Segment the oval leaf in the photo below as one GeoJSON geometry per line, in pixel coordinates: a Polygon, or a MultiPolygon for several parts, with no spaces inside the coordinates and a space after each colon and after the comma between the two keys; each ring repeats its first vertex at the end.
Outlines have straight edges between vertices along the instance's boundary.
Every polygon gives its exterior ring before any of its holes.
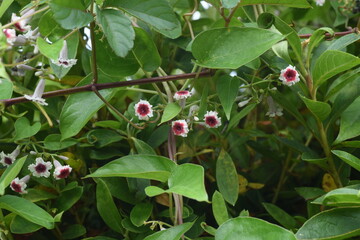
{"type": "Polygon", "coordinates": [[[226,204],[223,197],[220,192],[216,191],[215,191],[212,197],[212,209],[215,219],[219,226],[229,219],[229,217],[227,209],[226,204]]]}
{"type": "Polygon", "coordinates": [[[136,205],[135,206],[131,211],[130,214],[130,219],[133,224],[138,227],[142,226],[146,220],[150,217],[151,213],[152,213],[153,205],[149,203],[140,203],[136,205]]]}
{"type": "Polygon", "coordinates": [[[190,229],[193,224],[194,223],[186,223],[161,231],[157,232],[151,235],[146,237],[144,240],[179,240],[182,235],[190,229]]]}
{"type": "Polygon", "coordinates": [[[324,102],[316,101],[305,97],[300,95],[301,98],[307,107],[313,114],[315,116],[322,121],[324,121],[329,115],[331,111],[331,109],[330,105],[324,102]]]}
{"type": "Polygon", "coordinates": [[[7,167],[5,171],[3,173],[0,178],[0,195],[4,195],[5,188],[7,188],[11,182],[20,172],[27,158],[27,156],[25,156],[21,158],[16,160],[14,163],[7,167]]]}
{"type": "Polygon", "coordinates": [[[286,228],[291,229],[295,228],[297,224],[296,225],[296,220],[290,215],[283,210],[277,206],[273,204],[267,203],[263,203],[263,205],[268,213],[277,221],[283,226],[286,228]]]}
{"type": "Polygon", "coordinates": [[[161,121],[159,124],[161,124],[170,120],[177,116],[180,113],[181,109],[180,105],[177,103],[170,103],[165,107],[164,112],[162,116],[161,121]]]}
{"type": "Polygon", "coordinates": [[[235,99],[238,94],[240,84],[240,80],[237,78],[226,75],[224,75],[217,80],[217,84],[216,89],[221,103],[226,115],[227,119],[231,119],[230,118],[231,111],[235,101],[235,99]]]}
{"type": "Polygon", "coordinates": [[[352,167],[359,171],[360,171],[360,159],[351,154],[344,151],[336,150],[332,150],[333,155],[334,154],[348,164],[352,167]]]}

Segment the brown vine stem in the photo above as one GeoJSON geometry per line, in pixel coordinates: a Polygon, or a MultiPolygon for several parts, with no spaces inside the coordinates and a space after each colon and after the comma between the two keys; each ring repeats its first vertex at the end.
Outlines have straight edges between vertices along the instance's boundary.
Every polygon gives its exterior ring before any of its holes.
{"type": "MultiPolygon", "coordinates": [[[[132,86],[160,82],[179,80],[181,79],[196,78],[198,73],[185,73],[187,74],[182,74],[147,78],[135,80],[120,82],[90,84],[78,87],[68,88],[70,89],[64,89],[46,92],[42,95],[42,98],[48,98],[67,95],[81,92],[92,91],[92,86],[95,86],[97,90],[107,89],[114,88],[132,86]]],[[[7,107],[12,105],[22,103],[30,101],[23,97],[14,98],[1,100],[0,99],[0,104],[4,104],[7,107]]],[[[212,72],[209,70],[202,72],[198,74],[200,78],[201,77],[211,76],[212,72]]]]}
{"type": "MultiPolygon", "coordinates": [[[[342,36],[347,35],[353,33],[359,33],[359,29],[357,28],[351,28],[347,31],[341,32],[336,32],[332,35],[329,33],[325,33],[326,38],[328,39],[332,39],[334,37],[338,36],[342,36]]],[[[301,38],[309,38],[313,35],[311,34],[299,34],[298,36],[301,38]]]]}

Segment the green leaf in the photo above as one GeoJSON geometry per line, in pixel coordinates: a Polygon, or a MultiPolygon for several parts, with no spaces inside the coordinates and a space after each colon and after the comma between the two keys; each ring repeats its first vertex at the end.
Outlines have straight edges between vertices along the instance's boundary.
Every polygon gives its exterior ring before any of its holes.
{"type": "Polygon", "coordinates": [[[272,46],[272,49],[275,54],[279,57],[285,60],[288,64],[293,65],[292,61],[289,55],[288,48],[288,42],[286,41],[281,41],[272,46]]]}
{"type": "Polygon", "coordinates": [[[296,240],[295,235],[291,232],[287,230],[276,225],[272,224],[260,219],[249,217],[239,217],[228,220],[220,226],[216,232],[215,240],[229,240],[238,239],[240,235],[242,239],[271,240],[281,240],[279,239],[288,240],[296,240]]]}
{"type": "Polygon", "coordinates": [[[15,0],[6,0],[2,1],[2,2],[0,6],[0,19],[3,15],[13,2],[15,0]]]}
{"type": "Polygon", "coordinates": [[[172,119],[178,115],[181,111],[181,109],[182,109],[178,103],[169,103],[165,108],[162,116],[161,121],[159,124],[159,125],[172,119]]]}
{"type": "Polygon", "coordinates": [[[343,141],[360,135],[360,113],[359,109],[360,103],[360,97],[358,97],[341,115],[340,127],[340,131],[338,136],[333,144],[337,144],[343,141]]]}
{"type": "Polygon", "coordinates": [[[151,72],[152,71],[156,70],[161,64],[161,58],[159,54],[158,50],[155,44],[149,35],[145,30],[136,27],[135,30],[136,35],[134,43],[134,47],[132,50],[133,53],[141,68],[145,71],[151,72]]]}
{"type": "Polygon", "coordinates": [[[360,199],[359,194],[358,196],[359,191],[358,189],[344,188],[338,188],[340,189],[336,189],[329,192],[324,196],[322,204],[326,206],[359,206],[360,204],[360,199]]]}
{"type": "Polygon", "coordinates": [[[348,46],[349,45],[359,40],[360,40],[360,35],[358,34],[353,33],[346,35],[339,38],[333,41],[329,47],[326,49],[331,50],[341,50],[348,46]]]}
{"type": "Polygon", "coordinates": [[[158,187],[154,186],[149,186],[145,188],[145,192],[147,196],[152,197],[165,193],[166,191],[158,187]]]}
{"type": "Polygon", "coordinates": [[[203,119],[203,118],[206,113],[207,108],[208,104],[207,101],[209,90],[209,84],[205,84],[205,85],[202,92],[201,96],[200,105],[199,109],[198,114],[199,119],[203,119]]]}
{"type": "Polygon", "coordinates": [[[175,14],[166,0],[134,0],[130,1],[126,0],[108,0],[104,3],[104,7],[115,7],[119,8],[150,25],[158,31],[165,30],[170,30],[181,29],[179,22],[175,14]]]}
{"type": "Polygon", "coordinates": [[[11,222],[10,227],[11,232],[17,234],[24,234],[36,232],[38,230],[42,228],[43,227],[39,225],[31,222],[22,217],[18,215],[15,215],[11,222]]]}
{"type": "Polygon", "coordinates": [[[16,160],[15,161],[14,163],[7,167],[5,171],[2,174],[0,178],[0,195],[4,195],[4,192],[11,182],[20,172],[27,158],[27,155],[16,160]]]}
{"type": "Polygon", "coordinates": [[[358,171],[360,171],[360,159],[349,153],[344,151],[338,150],[332,150],[332,153],[341,159],[352,167],[356,169],[358,171]]]}
{"type": "Polygon", "coordinates": [[[326,193],[323,189],[319,188],[311,187],[298,187],[300,188],[295,188],[296,192],[306,200],[314,199],[325,194],[326,193]]]}
{"type": "Polygon", "coordinates": [[[226,28],[210,29],[199,34],[194,40],[192,44],[192,53],[197,60],[197,64],[207,68],[235,69],[253,60],[258,57],[270,48],[277,42],[281,40],[283,36],[268,30],[255,28],[248,28],[230,27],[226,28]]]}
{"type": "Polygon", "coordinates": [[[136,205],[135,205],[133,209],[131,210],[130,215],[130,219],[133,224],[138,227],[142,226],[146,220],[150,217],[151,213],[152,213],[153,205],[149,203],[140,203],[136,205]]]}
{"type": "Polygon", "coordinates": [[[121,223],[122,219],[120,214],[114,202],[110,191],[108,187],[105,182],[101,179],[96,179],[97,184],[96,189],[96,203],[98,211],[100,215],[106,224],[113,230],[117,232],[122,233],[123,232],[123,228],[121,223]]]}
{"type": "Polygon", "coordinates": [[[127,17],[120,11],[112,9],[105,9],[103,10],[97,10],[97,20],[102,26],[103,31],[107,39],[109,44],[114,51],[116,55],[121,57],[125,57],[128,53],[134,46],[135,33],[131,23],[130,19],[127,17]]]}
{"type": "MultiPolygon", "coordinates": [[[[64,105],[62,111],[60,115],[60,131],[62,136],[62,140],[69,138],[79,133],[80,131],[90,119],[99,109],[105,105],[93,92],[83,92],[75,94],[69,96],[64,105]],[[84,106],[88,106],[85,109],[84,106]]],[[[116,89],[105,89],[99,91],[104,98],[108,101],[115,95],[116,89]]],[[[99,78],[99,83],[112,82],[116,81],[116,78],[110,78],[100,73],[99,78]]],[[[82,86],[90,83],[92,79],[92,75],[89,75],[83,79],[77,86],[82,86]]]]}
{"type": "Polygon", "coordinates": [[[226,75],[225,75],[221,77],[217,80],[217,82],[216,89],[221,103],[227,118],[228,119],[230,119],[230,116],[233,105],[238,94],[240,83],[240,79],[226,75]]]}
{"type": "Polygon", "coordinates": [[[344,52],[333,50],[327,50],[318,58],[312,71],[312,74],[315,87],[318,87],[332,77],[342,72],[350,69],[360,64],[360,59],[350,54],[344,52]]]}
{"type": "Polygon", "coordinates": [[[143,239],[145,240],[179,240],[182,235],[190,229],[193,224],[193,223],[190,222],[175,226],[165,230],[157,232],[151,235],[143,239]]]}
{"type": "Polygon", "coordinates": [[[44,140],[44,147],[49,150],[59,150],[67,148],[76,144],[77,144],[77,140],[72,138],[64,139],[65,140],[61,141],[61,135],[59,134],[49,134],[44,140]]]}
{"type": "Polygon", "coordinates": [[[224,198],[227,202],[233,205],[235,205],[236,201],[237,201],[239,189],[239,185],[237,173],[235,166],[229,154],[223,149],[222,149],[217,160],[216,165],[216,178],[218,187],[220,192],[224,198]]]}
{"type": "Polygon", "coordinates": [[[234,127],[235,127],[239,124],[240,120],[249,114],[257,105],[256,103],[253,103],[248,105],[235,115],[232,117],[229,123],[228,127],[228,131],[229,131],[234,127]]]}
{"type": "Polygon", "coordinates": [[[35,204],[23,198],[18,197],[11,195],[6,195],[1,197],[0,198],[0,208],[5,209],[18,215],[31,222],[39,225],[44,227],[48,229],[54,229],[54,220],[52,216],[44,210],[35,204]]]}
{"type": "Polygon", "coordinates": [[[228,8],[232,8],[236,6],[240,1],[241,0],[221,0],[222,4],[223,7],[228,8]]]}
{"type": "Polygon", "coordinates": [[[89,131],[87,135],[88,142],[95,145],[96,147],[101,148],[108,145],[112,143],[118,142],[124,139],[125,138],[115,131],[107,129],[94,129],[96,130],[89,131]]]}
{"type": "Polygon", "coordinates": [[[2,62],[0,62],[0,84],[1,88],[0,95],[0,99],[7,99],[12,97],[13,89],[13,84],[8,74],[7,73],[5,68],[2,62]]]}
{"type": "Polygon", "coordinates": [[[159,156],[149,155],[130,155],[114,160],[107,164],[99,168],[93,173],[85,177],[130,177],[148,179],[157,180],[163,182],[167,181],[175,167],[175,163],[171,160],[167,158],[159,156]]]}
{"type": "Polygon", "coordinates": [[[241,0],[240,5],[241,6],[260,4],[261,4],[280,5],[289,7],[302,8],[309,8],[312,6],[305,0],[241,0]]]}
{"type": "Polygon", "coordinates": [[[314,216],[304,223],[304,225],[300,228],[296,234],[297,240],[307,240],[314,239],[318,240],[333,239],[349,239],[352,237],[360,235],[360,208],[335,208],[330,210],[324,211],[314,216]]]}
{"type": "Polygon", "coordinates": [[[134,144],[138,154],[144,154],[153,155],[157,155],[154,149],[149,145],[143,141],[132,137],[132,139],[134,142],[134,144]]]}
{"type": "Polygon", "coordinates": [[[304,102],[307,107],[313,114],[315,116],[322,121],[324,121],[329,115],[331,111],[331,109],[330,105],[324,102],[316,101],[305,97],[300,95],[301,98],[304,102]]]}
{"type": "Polygon", "coordinates": [[[179,194],[189,198],[194,199],[198,201],[208,201],[208,196],[206,192],[204,180],[204,171],[203,167],[198,165],[192,164],[184,164],[176,166],[168,180],[169,189],[165,192],[170,192],[179,194]]]}
{"type": "Polygon", "coordinates": [[[73,224],[66,228],[66,230],[62,233],[62,237],[65,239],[74,239],[80,237],[85,234],[86,234],[86,229],[83,225],[77,224],[73,224]]]}
{"type": "Polygon", "coordinates": [[[269,203],[262,203],[268,213],[278,222],[283,226],[288,229],[293,229],[295,228],[297,224],[295,219],[290,215],[286,212],[277,206],[273,204],[269,203]]]}
{"type": "Polygon", "coordinates": [[[60,196],[57,198],[55,204],[54,202],[54,207],[57,208],[58,212],[60,212],[65,211],[69,209],[77,202],[78,202],[81,197],[83,193],[83,187],[77,186],[73,188],[62,192],[61,192],[60,196]]]}
{"type": "Polygon", "coordinates": [[[85,8],[80,1],[64,0],[52,0],[50,3],[50,7],[53,13],[54,19],[65,29],[69,29],[71,30],[75,28],[80,28],[85,26],[89,24],[93,20],[93,16],[89,13],[85,12],[85,8]]]}
{"type": "Polygon", "coordinates": [[[307,62],[310,63],[310,57],[311,59],[313,49],[319,45],[321,41],[325,38],[325,33],[328,33],[333,36],[334,32],[331,28],[325,27],[323,27],[318,29],[311,35],[307,48],[307,62]]]}
{"type": "Polygon", "coordinates": [[[32,125],[31,126],[29,121],[26,117],[22,117],[18,119],[17,119],[14,125],[15,129],[15,133],[14,140],[15,141],[34,136],[37,132],[39,132],[41,127],[41,123],[40,122],[36,122],[32,125]]]}
{"type": "Polygon", "coordinates": [[[229,215],[227,209],[225,201],[223,197],[220,192],[216,191],[215,191],[212,197],[212,209],[215,219],[219,226],[229,219],[229,215]]]}
{"type": "Polygon", "coordinates": [[[64,43],[64,40],[59,40],[52,44],[50,44],[44,40],[45,39],[38,37],[36,43],[39,48],[39,51],[45,56],[50,59],[54,59],[52,60],[58,59],[59,55],[64,43]]]}

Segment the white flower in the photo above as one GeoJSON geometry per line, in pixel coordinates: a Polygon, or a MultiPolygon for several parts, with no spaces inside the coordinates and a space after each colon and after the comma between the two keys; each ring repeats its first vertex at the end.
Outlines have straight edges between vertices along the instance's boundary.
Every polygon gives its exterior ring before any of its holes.
{"type": "Polygon", "coordinates": [[[283,114],[283,108],[276,103],[274,101],[272,97],[268,96],[267,98],[267,102],[269,107],[269,111],[266,114],[266,116],[268,116],[272,118],[273,117],[278,116],[282,116],[283,114]]]}
{"type": "Polygon", "coordinates": [[[149,120],[149,118],[153,117],[153,113],[152,106],[148,101],[144,100],[140,100],[137,104],[136,103],[134,107],[135,109],[135,115],[141,120],[149,120]]]}
{"type": "Polygon", "coordinates": [[[185,99],[189,97],[191,97],[191,92],[186,90],[182,90],[184,91],[177,91],[174,95],[174,99],[176,100],[185,99]]]}
{"type": "Polygon", "coordinates": [[[279,79],[286,85],[291,86],[300,81],[299,74],[296,70],[294,66],[289,65],[286,69],[281,70],[281,73],[279,79]]]}
{"type": "Polygon", "coordinates": [[[204,116],[205,126],[209,128],[216,128],[220,126],[221,126],[221,117],[218,117],[218,113],[215,111],[207,111],[207,112],[204,116]]]}
{"type": "MultiPolygon", "coordinates": [[[[30,41],[36,41],[36,40],[40,35],[39,30],[37,27],[36,29],[27,31],[26,33],[21,36],[24,36],[25,38],[26,39],[30,41]]],[[[35,46],[37,46],[36,44],[35,46]]]]}
{"type": "Polygon", "coordinates": [[[10,45],[13,45],[15,41],[17,36],[16,35],[16,31],[13,29],[3,29],[3,33],[4,33],[7,39],[7,43],[10,45]]]}
{"type": "Polygon", "coordinates": [[[25,190],[27,186],[26,182],[27,183],[29,181],[30,177],[31,176],[27,175],[26,176],[20,179],[18,177],[11,181],[10,187],[12,190],[21,194],[25,194],[28,192],[25,190]]]}
{"type": "Polygon", "coordinates": [[[47,178],[50,176],[50,172],[49,172],[52,167],[53,167],[51,162],[45,162],[42,158],[38,157],[40,158],[36,158],[36,163],[34,164],[30,164],[28,167],[28,168],[31,172],[33,176],[38,177],[43,177],[47,178]]]}
{"type": "Polygon", "coordinates": [[[63,179],[68,177],[72,170],[72,168],[68,165],[63,166],[56,160],[54,160],[55,170],[53,174],[54,178],[57,180],[63,179]]]}
{"type": "Polygon", "coordinates": [[[0,162],[3,166],[7,167],[5,166],[10,166],[16,159],[20,152],[20,147],[18,146],[12,153],[8,154],[6,154],[3,152],[0,153],[0,162]]]}
{"type": "Polygon", "coordinates": [[[42,105],[48,106],[46,105],[48,105],[42,97],[45,87],[45,80],[41,78],[35,90],[33,95],[32,96],[26,95],[24,95],[25,98],[34,102],[36,102],[42,105]]]}
{"type": "MultiPolygon", "coordinates": [[[[21,17],[19,17],[14,13],[12,13],[11,21],[13,22],[17,21],[14,25],[18,31],[22,32],[26,32],[30,30],[31,28],[31,26],[26,24],[28,23],[30,19],[28,18],[18,21],[21,17]]],[[[25,16],[24,14],[23,18],[25,16]]]]}
{"type": "Polygon", "coordinates": [[[323,6],[325,2],[325,0],[315,0],[317,6],[323,6]]]}
{"type": "Polygon", "coordinates": [[[172,122],[172,130],[174,134],[179,136],[186,137],[189,131],[188,125],[186,121],[184,120],[177,120],[172,122]]]}
{"type": "Polygon", "coordinates": [[[246,105],[250,102],[251,98],[248,99],[243,101],[241,101],[238,103],[238,107],[240,107],[240,108],[246,105]]]}
{"type": "Polygon", "coordinates": [[[51,60],[53,64],[58,65],[56,66],[61,66],[65,68],[69,68],[76,64],[77,63],[77,59],[68,59],[68,52],[67,41],[65,40],[62,48],[59,54],[59,58],[56,60],[51,60]]]}

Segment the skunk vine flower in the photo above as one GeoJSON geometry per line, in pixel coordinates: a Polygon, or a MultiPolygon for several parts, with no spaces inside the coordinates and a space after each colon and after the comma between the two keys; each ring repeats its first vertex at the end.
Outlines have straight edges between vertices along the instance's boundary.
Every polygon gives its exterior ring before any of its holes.
{"type": "Polygon", "coordinates": [[[272,118],[273,117],[278,116],[282,116],[283,114],[283,108],[278,105],[278,104],[274,102],[273,98],[270,96],[267,97],[267,102],[269,107],[269,111],[266,114],[266,116],[268,116],[272,118]]]}
{"type": "Polygon", "coordinates": [[[216,128],[220,126],[221,126],[221,117],[218,117],[218,113],[215,111],[207,111],[207,112],[204,116],[205,126],[209,128],[216,128]]]}
{"type": "Polygon", "coordinates": [[[10,45],[13,45],[16,40],[16,31],[13,29],[3,29],[3,33],[4,33],[7,39],[7,43],[10,45]]]}
{"type": "Polygon", "coordinates": [[[325,2],[325,0],[315,0],[317,6],[323,6],[325,2]]]}
{"type": "Polygon", "coordinates": [[[135,109],[135,115],[141,120],[149,120],[149,118],[153,117],[153,113],[152,106],[148,101],[144,100],[140,100],[137,104],[136,103],[134,107],[135,109]]]}
{"type": "Polygon", "coordinates": [[[185,99],[189,97],[191,97],[191,92],[186,90],[182,90],[184,91],[177,91],[174,95],[174,99],[176,100],[185,99]]]}
{"type": "Polygon", "coordinates": [[[279,78],[285,85],[291,86],[300,81],[299,74],[296,70],[294,66],[289,65],[288,67],[282,70],[279,78]]]}
{"type": "Polygon", "coordinates": [[[57,180],[63,179],[68,177],[72,170],[72,168],[68,165],[63,166],[56,160],[54,160],[55,170],[53,174],[54,178],[57,180]]]}
{"type": "Polygon", "coordinates": [[[12,153],[8,154],[6,154],[3,152],[0,153],[0,163],[4,166],[8,166],[12,164],[16,159],[20,152],[20,150],[19,145],[12,153]]]}
{"type": "Polygon", "coordinates": [[[26,95],[24,95],[25,98],[34,102],[36,102],[42,105],[48,106],[46,105],[48,105],[42,97],[45,87],[45,80],[41,78],[35,90],[33,95],[32,96],[26,95]]]}
{"type": "MultiPolygon", "coordinates": [[[[31,26],[29,25],[27,25],[30,19],[29,18],[18,21],[21,17],[19,17],[14,13],[12,13],[11,21],[13,22],[17,21],[14,25],[18,31],[22,32],[26,32],[30,30],[31,28],[31,26]]],[[[23,15],[23,16],[24,17],[26,14],[23,15]]]]}
{"type": "Polygon", "coordinates": [[[38,177],[43,177],[47,178],[51,175],[50,174],[49,170],[53,167],[51,162],[46,162],[40,157],[38,158],[36,158],[36,163],[34,164],[30,164],[28,167],[33,176],[38,177]]]}
{"type": "Polygon", "coordinates": [[[62,48],[59,54],[59,58],[56,60],[51,60],[53,64],[58,65],[56,66],[61,66],[65,68],[69,68],[76,64],[77,63],[77,59],[68,59],[68,52],[67,41],[65,40],[62,48]]]}
{"type": "Polygon", "coordinates": [[[174,134],[179,136],[186,137],[187,137],[187,134],[189,131],[188,125],[186,121],[184,120],[177,120],[172,122],[172,130],[174,134]]]}
{"type": "Polygon", "coordinates": [[[25,190],[27,186],[26,182],[27,183],[29,181],[30,177],[31,176],[27,175],[26,176],[20,179],[17,176],[15,179],[14,178],[10,184],[10,188],[14,191],[21,194],[25,194],[28,192],[25,190]]]}

